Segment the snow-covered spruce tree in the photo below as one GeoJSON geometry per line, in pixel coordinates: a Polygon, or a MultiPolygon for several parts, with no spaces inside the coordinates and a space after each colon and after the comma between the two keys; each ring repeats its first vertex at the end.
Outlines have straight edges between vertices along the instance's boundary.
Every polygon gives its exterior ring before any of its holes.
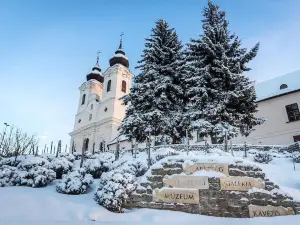
{"type": "Polygon", "coordinates": [[[247,137],[255,126],[264,122],[253,115],[257,112],[256,96],[254,87],[251,81],[243,73],[251,69],[245,65],[256,56],[260,44],[256,44],[249,52],[246,48],[241,48],[241,41],[236,35],[231,33],[228,28],[229,23],[225,16],[225,12],[219,10],[219,6],[209,1],[208,6],[204,9],[203,34],[197,39],[191,39],[186,51],[187,68],[188,74],[184,84],[186,88],[186,96],[189,100],[188,111],[185,115],[190,120],[193,127],[198,130],[203,137],[210,136],[213,143],[222,142],[226,132],[229,139],[235,136],[240,132],[247,137]]]}
{"type": "Polygon", "coordinates": [[[169,23],[161,19],[156,22],[156,27],[152,29],[152,32],[149,38],[146,38],[145,48],[141,59],[137,68],[141,71],[139,75],[135,77],[133,86],[129,94],[122,98],[127,108],[124,120],[120,128],[120,132],[127,135],[131,139],[133,136],[139,142],[144,142],[148,134],[145,130],[151,128],[151,135],[166,135],[172,137],[173,142],[177,142],[184,134],[180,125],[183,106],[183,91],[181,86],[185,63],[183,59],[182,45],[178,38],[177,34],[174,29],[169,27],[169,23]]]}

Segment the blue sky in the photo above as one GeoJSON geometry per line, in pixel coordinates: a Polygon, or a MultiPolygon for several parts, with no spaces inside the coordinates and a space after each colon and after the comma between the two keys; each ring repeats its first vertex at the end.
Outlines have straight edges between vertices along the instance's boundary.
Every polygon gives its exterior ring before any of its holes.
{"type": "MultiPolygon", "coordinates": [[[[31,133],[36,132],[41,136],[41,145],[62,139],[64,145],[69,142],[68,132],[72,131],[79,98],[78,88],[85,80],[86,75],[95,64],[97,51],[101,50],[100,63],[102,70],[107,69],[109,59],[117,48],[121,31],[125,33],[124,40],[124,48],[129,58],[132,72],[136,73],[134,67],[139,59],[144,45],[144,38],[149,35],[156,19],[162,18],[168,21],[172,27],[175,27],[181,40],[185,43],[201,33],[202,8],[207,4],[207,0],[163,0],[140,1],[76,0],[1,0],[0,5],[0,86],[1,90],[0,101],[1,106],[0,115],[0,130],[4,122],[16,125],[31,133]]],[[[299,69],[300,35],[300,16],[298,12],[300,1],[296,0],[215,0],[227,13],[230,24],[230,29],[242,39],[245,47],[252,47],[257,41],[261,42],[261,48],[258,56],[251,64],[252,70],[248,75],[253,79],[260,81],[268,79],[299,69]]]]}

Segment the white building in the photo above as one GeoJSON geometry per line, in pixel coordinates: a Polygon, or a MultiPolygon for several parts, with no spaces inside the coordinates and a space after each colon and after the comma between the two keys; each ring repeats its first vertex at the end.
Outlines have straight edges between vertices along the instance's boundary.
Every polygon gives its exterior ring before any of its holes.
{"type": "Polygon", "coordinates": [[[266,120],[264,124],[256,127],[256,130],[250,134],[248,138],[239,137],[233,140],[234,143],[241,143],[245,141],[252,144],[266,144],[281,145],[290,144],[295,141],[300,141],[300,116],[299,112],[300,96],[300,70],[269,80],[256,84],[256,88],[258,108],[257,117],[264,117],[266,120]]]}
{"type": "MultiPolygon", "coordinates": [[[[133,76],[129,69],[129,62],[122,48],[122,40],[119,47],[110,61],[110,67],[102,74],[97,60],[96,66],[93,68],[91,73],[86,76],[87,80],[80,87],[80,96],[77,113],[75,116],[74,130],[70,134],[71,138],[71,142],[70,146],[75,146],[76,151],[80,152],[84,149],[90,152],[100,150],[100,151],[115,150],[118,136],[118,129],[125,114],[125,107],[120,99],[123,95],[128,94],[130,90],[131,80],[133,76]]],[[[238,137],[233,140],[233,143],[242,143],[246,141],[251,144],[289,144],[295,141],[300,141],[300,117],[298,104],[300,104],[300,70],[295,72],[263,82],[256,84],[256,88],[258,107],[257,117],[263,117],[267,120],[263,125],[257,126],[255,131],[251,133],[248,138],[238,137]]],[[[123,135],[119,137],[120,149],[131,149],[131,145],[123,135]]],[[[190,140],[190,144],[203,143],[203,139],[197,137],[197,132],[194,132],[194,139],[190,140]]],[[[144,143],[138,147],[146,147],[144,143]]]]}
{"type": "Polygon", "coordinates": [[[125,107],[120,99],[123,95],[128,94],[133,76],[129,69],[129,62],[122,48],[122,39],[119,48],[110,60],[110,66],[102,75],[98,60],[99,62],[99,57],[97,58],[97,62],[91,73],[86,76],[86,81],[79,87],[80,95],[77,112],[75,116],[74,128],[70,135],[71,137],[70,148],[70,152],[73,145],[77,152],[81,152],[83,148],[90,152],[98,150],[105,151],[107,150],[107,144],[119,135],[117,130],[120,125],[125,114],[125,107]]]}

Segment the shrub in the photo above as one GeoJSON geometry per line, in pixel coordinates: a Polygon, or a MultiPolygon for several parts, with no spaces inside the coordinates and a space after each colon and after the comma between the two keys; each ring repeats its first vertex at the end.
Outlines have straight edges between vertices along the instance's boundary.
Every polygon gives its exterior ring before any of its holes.
{"type": "Polygon", "coordinates": [[[21,177],[20,177],[18,169],[15,167],[13,167],[5,165],[0,167],[0,187],[13,186],[19,186],[21,183],[21,177]]]}
{"type": "Polygon", "coordinates": [[[95,179],[100,177],[101,176],[103,172],[107,172],[111,167],[111,165],[114,159],[114,155],[111,153],[100,153],[102,154],[97,154],[93,156],[96,158],[92,159],[88,159],[84,162],[83,167],[86,169],[87,173],[92,174],[95,179]]]}
{"type": "Polygon", "coordinates": [[[50,169],[48,169],[44,167],[36,166],[38,167],[34,167],[27,172],[25,173],[21,173],[21,185],[30,186],[35,188],[38,187],[42,187],[47,186],[47,184],[52,182],[55,179],[56,175],[54,171],[50,169]]]}
{"type": "Polygon", "coordinates": [[[17,167],[20,170],[24,170],[28,171],[33,168],[39,166],[48,166],[49,163],[48,160],[45,159],[37,156],[33,156],[29,155],[20,162],[17,167]]]}
{"type": "Polygon", "coordinates": [[[76,170],[69,173],[67,175],[63,175],[63,177],[61,181],[57,184],[56,189],[58,193],[69,194],[74,195],[85,194],[88,189],[93,182],[93,179],[91,174],[87,174],[85,170],[86,169],[80,169],[76,170]]]}
{"type": "Polygon", "coordinates": [[[61,179],[63,174],[66,174],[72,170],[73,164],[65,158],[54,158],[49,164],[49,168],[56,172],[56,179],[61,179]]]}
{"type": "Polygon", "coordinates": [[[73,163],[75,160],[75,156],[73,154],[69,153],[60,153],[59,156],[59,158],[65,158],[69,161],[73,163]]]}
{"type": "Polygon", "coordinates": [[[15,167],[6,166],[2,166],[0,173],[0,187],[11,186],[21,186],[39,187],[43,187],[54,180],[55,178],[55,172],[49,169],[42,167],[39,166],[29,169],[29,171],[23,171],[19,170],[15,167]]]}
{"type": "Polygon", "coordinates": [[[293,161],[296,163],[300,163],[300,153],[294,153],[292,156],[293,161]]]}
{"type": "Polygon", "coordinates": [[[26,159],[27,156],[23,155],[19,156],[18,155],[17,159],[14,157],[2,158],[2,160],[0,162],[0,166],[4,165],[11,166],[16,166],[22,161],[25,159],[26,159]]]}
{"type": "Polygon", "coordinates": [[[273,160],[273,158],[270,154],[266,153],[257,153],[254,157],[254,161],[260,163],[268,164],[269,162],[273,160]]]}
{"type": "Polygon", "coordinates": [[[111,171],[103,174],[100,181],[99,187],[94,196],[95,201],[100,205],[104,206],[107,209],[114,212],[123,212],[123,205],[126,201],[131,192],[135,190],[136,186],[134,183],[135,179],[135,176],[129,173],[118,171],[120,172],[111,171]]]}

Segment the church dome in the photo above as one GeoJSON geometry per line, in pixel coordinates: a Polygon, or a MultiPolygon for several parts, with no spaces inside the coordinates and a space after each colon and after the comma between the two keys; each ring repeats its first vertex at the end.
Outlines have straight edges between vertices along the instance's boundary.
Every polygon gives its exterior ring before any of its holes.
{"type": "Polygon", "coordinates": [[[129,62],[122,47],[122,39],[121,39],[119,47],[117,51],[116,51],[114,56],[109,60],[110,66],[112,66],[116,64],[120,64],[128,68],[129,68],[129,62]]]}
{"type": "Polygon", "coordinates": [[[94,79],[100,82],[101,83],[105,82],[104,81],[104,78],[103,78],[99,64],[99,55],[98,55],[96,64],[93,68],[91,73],[86,76],[87,81],[92,80],[90,79],[94,79]]]}

